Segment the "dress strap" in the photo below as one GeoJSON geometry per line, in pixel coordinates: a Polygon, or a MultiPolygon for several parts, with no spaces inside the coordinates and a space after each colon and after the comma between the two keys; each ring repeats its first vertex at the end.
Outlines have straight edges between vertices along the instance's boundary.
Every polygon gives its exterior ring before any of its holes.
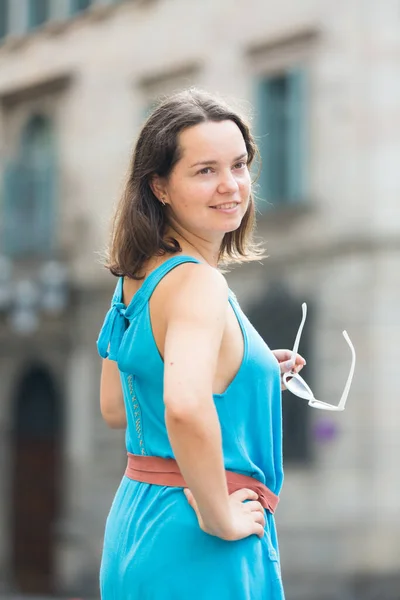
{"type": "Polygon", "coordinates": [[[126,310],[126,318],[132,318],[133,315],[138,313],[149,300],[156,287],[163,277],[178,265],[185,263],[199,263],[201,262],[197,259],[188,255],[178,255],[170,258],[154,269],[145,279],[142,285],[136,293],[126,310]]]}

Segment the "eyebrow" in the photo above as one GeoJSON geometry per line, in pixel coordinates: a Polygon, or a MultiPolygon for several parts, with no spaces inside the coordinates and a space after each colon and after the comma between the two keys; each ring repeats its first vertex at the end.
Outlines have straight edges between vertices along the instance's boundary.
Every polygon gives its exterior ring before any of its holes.
{"type": "MultiPolygon", "coordinates": [[[[202,166],[209,165],[213,165],[217,164],[218,161],[214,160],[209,160],[205,161],[201,161],[194,164],[189,167],[191,168],[195,168],[193,167],[204,165],[202,166]]],[[[248,153],[246,152],[233,159],[233,162],[236,162],[248,156],[248,153]]]]}

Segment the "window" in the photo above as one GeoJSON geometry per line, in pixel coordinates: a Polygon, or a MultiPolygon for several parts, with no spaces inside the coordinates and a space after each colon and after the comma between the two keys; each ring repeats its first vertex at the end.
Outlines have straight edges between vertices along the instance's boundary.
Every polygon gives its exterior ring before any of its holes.
{"type": "Polygon", "coordinates": [[[91,6],[92,2],[92,0],[70,0],[71,2],[71,12],[74,14],[83,11],[87,9],[91,6]]]}
{"type": "Polygon", "coordinates": [[[46,22],[50,17],[50,0],[29,0],[29,28],[34,28],[38,27],[46,22]]]}
{"type": "Polygon", "coordinates": [[[306,89],[305,72],[300,68],[263,78],[258,82],[258,93],[257,106],[258,120],[256,132],[260,150],[262,163],[260,178],[258,182],[260,187],[259,196],[264,205],[268,207],[275,207],[305,201],[305,176],[307,153],[305,136],[307,118],[306,89]]]}
{"type": "MultiPolygon", "coordinates": [[[[272,291],[268,293],[255,305],[248,311],[249,319],[261,336],[271,349],[278,348],[292,348],[301,318],[301,302],[294,299],[280,283],[271,284],[272,291]]],[[[301,465],[309,463],[311,458],[310,409],[307,402],[285,391],[282,398],[283,430],[283,453],[285,465],[301,465]]],[[[312,388],[312,376],[309,365],[313,363],[311,353],[311,339],[313,310],[311,303],[307,302],[308,306],[307,324],[302,335],[299,352],[307,359],[307,365],[302,371],[302,375],[312,388]]]]}
{"type": "Polygon", "coordinates": [[[55,196],[55,171],[53,134],[51,125],[48,120],[40,116],[35,116],[29,122],[23,133],[18,156],[5,168],[4,179],[4,190],[1,207],[3,213],[0,222],[3,228],[1,239],[2,251],[9,255],[20,257],[49,255],[52,249],[55,196]]]}
{"type": "Polygon", "coordinates": [[[7,0],[0,0],[0,40],[6,36],[8,32],[9,7],[9,1],[7,0]]]}

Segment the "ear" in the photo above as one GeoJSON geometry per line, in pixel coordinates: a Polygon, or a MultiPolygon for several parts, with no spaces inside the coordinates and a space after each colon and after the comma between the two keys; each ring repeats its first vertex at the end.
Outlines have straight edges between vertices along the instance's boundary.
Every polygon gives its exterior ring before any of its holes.
{"type": "Polygon", "coordinates": [[[166,191],[165,188],[165,184],[164,180],[157,175],[153,175],[153,176],[150,181],[149,184],[153,193],[159,201],[163,201],[164,204],[165,202],[166,191]]]}

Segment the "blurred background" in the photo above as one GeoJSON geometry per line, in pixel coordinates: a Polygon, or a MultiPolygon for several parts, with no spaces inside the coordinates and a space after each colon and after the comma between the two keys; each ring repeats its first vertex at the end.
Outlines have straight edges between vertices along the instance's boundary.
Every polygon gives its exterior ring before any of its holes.
{"type": "Polygon", "coordinates": [[[95,344],[116,280],[102,268],[99,254],[106,246],[111,216],[124,184],[132,148],[142,123],[158,96],[194,85],[220,94],[249,116],[261,152],[262,170],[257,185],[258,235],[266,244],[268,259],[232,270],[227,279],[251,320],[272,348],[291,347],[301,318],[301,303],[306,300],[309,310],[300,349],[308,364],[303,373],[318,399],[338,403],[352,359],[341,333],[346,328],[358,352],[356,372],[345,413],[331,414],[309,408],[305,402],[285,391],[283,398],[286,478],[277,517],[286,600],[400,600],[400,427],[398,345],[400,334],[400,2],[393,0],[119,0],[0,0],[0,598],[98,598],[98,573],[106,515],[125,467],[124,431],[108,430],[99,412],[100,361],[95,344]]]}

